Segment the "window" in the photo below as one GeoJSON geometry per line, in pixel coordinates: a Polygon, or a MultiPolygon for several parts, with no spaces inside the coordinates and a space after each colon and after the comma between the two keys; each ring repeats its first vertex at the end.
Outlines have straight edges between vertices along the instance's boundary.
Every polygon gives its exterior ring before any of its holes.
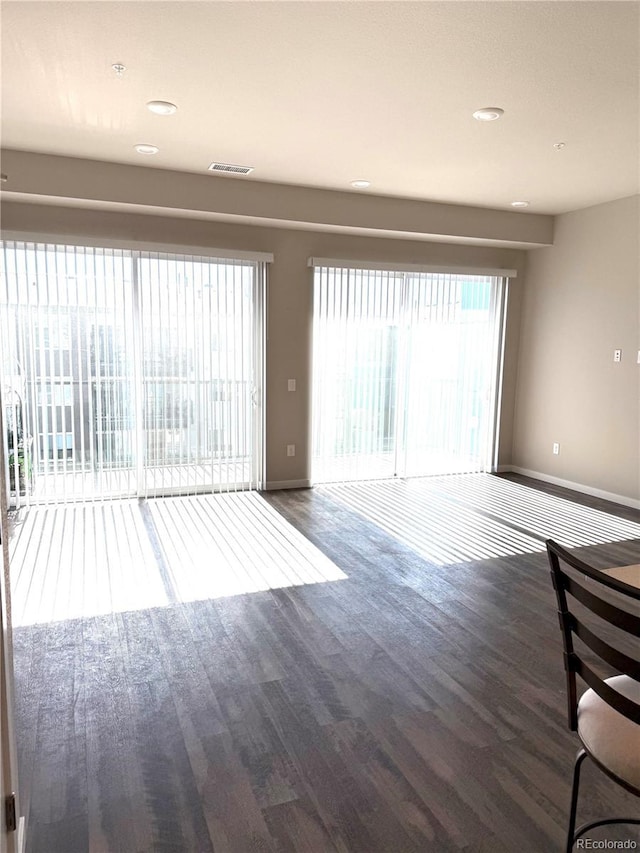
{"type": "Polygon", "coordinates": [[[477,274],[402,272],[323,266],[316,267],[314,277],[314,337],[313,360],[312,479],[316,482],[365,479],[485,470],[491,467],[495,442],[495,421],[503,287],[501,277],[477,274]]]}
{"type": "Polygon", "coordinates": [[[258,401],[263,371],[263,296],[266,270],[262,258],[222,258],[5,241],[0,272],[0,379],[23,399],[24,432],[35,437],[35,466],[39,495],[46,499],[82,497],[86,488],[97,494],[148,495],[253,488],[261,481],[262,419],[258,401]]]}
{"type": "Polygon", "coordinates": [[[60,460],[73,457],[73,434],[69,432],[65,433],[47,433],[39,435],[41,452],[44,458],[51,460],[60,460]]]}
{"type": "Polygon", "coordinates": [[[36,390],[37,404],[40,406],[73,406],[73,384],[71,380],[63,383],[49,383],[36,385],[36,390]]]}

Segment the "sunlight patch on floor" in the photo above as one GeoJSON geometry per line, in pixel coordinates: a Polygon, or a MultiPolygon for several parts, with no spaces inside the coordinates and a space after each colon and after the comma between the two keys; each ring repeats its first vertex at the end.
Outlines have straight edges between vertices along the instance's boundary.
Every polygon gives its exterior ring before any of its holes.
{"type": "Polygon", "coordinates": [[[254,491],[229,494],[160,499],[149,501],[125,500],[52,507],[35,507],[26,512],[11,541],[12,613],[13,627],[165,606],[185,602],[343,579],[347,576],[254,491]]]}
{"type": "Polygon", "coordinates": [[[488,474],[473,474],[325,485],[318,490],[374,523],[431,562],[439,565],[543,551],[545,539],[551,538],[568,548],[640,538],[639,524],[488,474]]]}
{"type": "Polygon", "coordinates": [[[147,503],[166,563],[172,586],[179,601],[194,601],[270,589],[344,579],[346,575],[288,522],[257,493],[245,492],[208,496],[197,496],[179,499],[158,499],[147,503]]]}
{"type": "Polygon", "coordinates": [[[425,478],[415,482],[419,491],[434,490],[438,497],[446,496],[474,510],[493,517],[515,528],[521,528],[544,541],[550,537],[568,548],[578,547],[632,539],[640,537],[640,524],[619,517],[527,486],[487,474],[451,477],[425,478]]]}

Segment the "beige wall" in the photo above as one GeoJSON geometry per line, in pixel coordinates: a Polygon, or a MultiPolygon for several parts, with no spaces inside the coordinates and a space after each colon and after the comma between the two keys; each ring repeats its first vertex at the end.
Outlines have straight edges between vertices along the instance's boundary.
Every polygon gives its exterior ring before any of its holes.
{"type": "Polygon", "coordinates": [[[513,465],[634,500],[640,499],[640,365],[636,364],[640,343],[639,228],[639,196],[635,196],[556,217],[554,246],[528,252],[518,368],[513,451],[513,465]],[[615,365],[612,351],[623,349],[622,361],[615,365]],[[552,443],[560,442],[560,456],[552,455],[552,443]]]}
{"type": "Polygon", "coordinates": [[[411,199],[280,184],[207,175],[41,154],[4,149],[2,153],[2,171],[9,176],[2,193],[5,198],[37,204],[44,198],[60,205],[68,203],[78,207],[114,205],[133,208],[135,212],[162,213],[167,216],[189,215],[194,218],[250,224],[270,225],[277,228],[356,229],[373,233],[395,232],[407,239],[420,239],[423,234],[443,242],[488,241],[535,246],[552,244],[553,216],[510,210],[500,210],[411,199]]]}
{"type": "MultiPolygon", "coordinates": [[[[291,230],[127,213],[119,213],[9,202],[3,205],[2,225],[5,230],[41,234],[56,234],[68,239],[84,236],[89,238],[149,241],[181,245],[272,252],[275,260],[270,266],[268,310],[266,440],[267,483],[305,480],[309,479],[310,383],[312,307],[311,272],[306,263],[310,256],[405,263],[430,263],[447,265],[522,268],[525,254],[520,250],[344,235],[319,231],[291,230]],[[286,456],[286,444],[296,444],[297,455],[292,458],[286,456]],[[288,378],[297,379],[297,392],[287,392],[288,378]]],[[[507,347],[501,428],[500,462],[505,465],[510,461],[522,280],[513,281],[507,321],[507,347]]]]}

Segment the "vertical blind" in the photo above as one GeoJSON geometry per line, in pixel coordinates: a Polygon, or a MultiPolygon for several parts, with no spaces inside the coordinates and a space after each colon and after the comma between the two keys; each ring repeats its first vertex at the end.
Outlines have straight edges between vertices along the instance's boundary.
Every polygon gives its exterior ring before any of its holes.
{"type": "Polygon", "coordinates": [[[312,480],[323,482],[486,470],[490,466],[494,442],[503,292],[501,276],[446,273],[425,273],[317,266],[314,271],[313,413],[312,418],[312,480]]]}
{"type": "Polygon", "coordinates": [[[0,295],[1,362],[0,371],[7,422],[8,482],[13,503],[174,494],[254,488],[260,483],[261,417],[258,406],[262,372],[262,310],[265,275],[261,262],[7,241],[3,244],[0,295]]]}

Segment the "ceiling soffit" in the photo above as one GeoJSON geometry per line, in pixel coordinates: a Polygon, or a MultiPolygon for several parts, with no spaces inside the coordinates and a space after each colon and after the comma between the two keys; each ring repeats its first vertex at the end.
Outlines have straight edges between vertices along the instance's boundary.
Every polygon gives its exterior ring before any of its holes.
{"type": "Polygon", "coordinates": [[[553,217],[526,213],[368,195],[262,182],[245,182],[222,176],[196,174],[16,151],[4,151],[2,157],[2,168],[10,177],[3,187],[3,196],[14,201],[53,202],[105,209],[149,212],[156,210],[164,214],[235,221],[258,225],[365,233],[382,236],[484,243],[488,241],[504,245],[523,244],[537,246],[552,244],[553,217]]]}

